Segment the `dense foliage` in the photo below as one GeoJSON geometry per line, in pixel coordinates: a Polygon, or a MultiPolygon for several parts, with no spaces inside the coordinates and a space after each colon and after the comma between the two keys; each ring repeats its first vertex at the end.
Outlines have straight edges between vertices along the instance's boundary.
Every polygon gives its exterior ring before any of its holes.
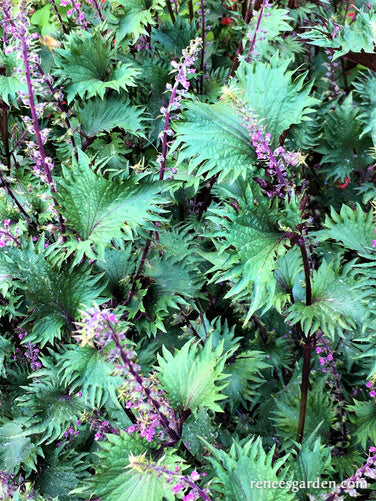
{"type": "Polygon", "coordinates": [[[0,499],[136,501],[211,500],[235,501],[375,498],[376,460],[376,248],[374,215],[376,139],[376,1],[318,0],[66,0],[1,0],[0,136],[0,499]]]}

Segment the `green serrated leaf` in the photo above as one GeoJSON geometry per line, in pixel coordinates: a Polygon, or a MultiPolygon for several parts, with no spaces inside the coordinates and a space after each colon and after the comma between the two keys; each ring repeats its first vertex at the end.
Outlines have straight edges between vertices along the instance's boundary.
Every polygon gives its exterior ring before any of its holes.
{"type": "Polygon", "coordinates": [[[117,407],[121,408],[116,395],[116,390],[122,383],[123,379],[119,376],[111,375],[115,367],[104,360],[103,355],[94,348],[87,346],[80,348],[76,346],[65,352],[59,360],[58,366],[62,379],[68,385],[72,387],[73,392],[75,388],[82,387],[83,398],[86,404],[94,409],[99,408],[109,399],[117,407]]]}
{"type": "Polygon", "coordinates": [[[341,105],[337,104],[335,108],[329,112],[325,110],[325,121],[322,136],[316,150],[324,155],[321,163],[329,165],[324,165],[322,171],[327,173],[329,178],[343,182],[346,177],[350,178],[353,170],[366,168],[373,161],[368,151],[372,145],[371,138],[367,135],[362,134],[363,128],[359,119],[359,111],[361,110],[354,105],[352,94],[349,94],[341,105]]]}
{"type": "Polygon", "coordinates": [[[84,31],[79,35],[74,32],[68,38],[68,42],[63,49],[55,49],[60,68],[54,72],[64,81],[68,80],[68,85],[66,87],[68,104],[72,101],[76,95],[82,98],[89,98],[97,95],[103,99],[106,89],[110,88],[118,91],[135,85],[134,79],[138,72],[132,65],[119,63],[116,67],[111,67],[111,57],[113,53],[113,49],[111,49],[111,40],[105,37],[98,31],[84,31]],[[110,75],[107,74],[110,69],[110,75]]]}
{"type": "Polygon", "coordinates": [[[288,237],[288,233],[281,229],[279,211],[276,205],[272,207],[269,202],[262,199],[258,201],[252,199],[252,193],[249,187],[248,201],[240,208],[239,212],[219,209],[211,210],[214,215],[208,218],[220,228],[210,236],[218,242],[219,252],[224,254],[224,259],[215,258],[217,263],[210,271],[217,271],[214,277],[217,282],[226,280],[230,280],[233,285],[225,297],[252,300],[245,322],[246,323],[254,312],[262,308],[264,312],[272,307],[276,288],[276,283],[272,276],[276,266],[277,258],[286,254],[286,241],[288,237]]]}
{"type": "Polygon", "coordinates": [[[293,71],[287,70],[291,60],[282,61],[277,53],[268,63],[257,61],[253,63],[242,63],[237,71],[238,83],[230,86],[230,90],[249,108],[249,112],[260,120],[266,131],[271,134],[273,144],[277,145],[279,137],[293,125],[309,119],[309,115],[314,111],[313,107],[320,102],[316,99],[309,96],[313,83],[305,84],[306,73],[300,75],[293,81],[293,71]]]}
{"type": "Polygon", "coordinates": [[[313,271],[312,284],[312,304],[307,306],[304,299],[291,305],[288,310],[286,321],[294,325],[299,321],[306,335],[319,330],[334,338],[335,334],[342,336],[345,329],[353,329],[358,325],[366,324],[368,313],[364,303],[365,298],[370,294],[369,290],[362,286],[362,281],[353,274],[351,263],[343,269],[342,275],[330,264],[324,261],[317,271],[313,271]]]}
{"type": "Polygon", "coordinates": [[[331,239],[340,242],[347,248],[358,252],[362,256],[374,260],[375,258],[375,253],[372,249],[372,235],[374,231],[374,224],[372,211],[365,212],[358,203],[354,209],[346,205],[342,205],[340,212],[338,213],[332,208],[329,216],[325,215],[324,229],[316,233],[320,241],[331,239]]]}
{"type": "Polygon", "coordinates": [[[222,373],[224,367],[225,359],[222,355],[223,349],[223,341],[212,351],[212,344],[209,338],[204,348],[199,348],[197,344],[193,344],[189,341],[179,350],[177,350],[172,354],[163,346],[163,356],[158,355],[158,365],[156,369],[160,380],[168,394],[170,399],[173,404],[182,406],[184,410],[191,410],[196,417],[198,409],[205,407],[218,412],[222,412],[221,408],[216,402],[225,398],[221,391],[227,384],[222,381],[228,377],[222,373]]]}
{"type": "MultiPolygon", "coordinates": [[[[100,459],[98,465],[96,473],[89,479],[85,481],[84,488],[74,490],[73,493],[85,491],[90,495],[100,496],[102,501],[161,501],[166,498],[169,501],[175,500],[171,488],[166,482],[163,476],[159,477],[148,472],[142,473],[138,473],[132,469],[129,469],[129,455],[137,456],[148,450],[147,442],[136,435],[133,437],[121,430],[120,435],[107,435],[108,442],[101,442],[102,449],[98,454],[100,459]]],[[[170,467],[174,472],[174,466],[178,463],[171,452],[167,458],[162,459],[164,467],[170,467]]]]}
{"type": "Polygon", "coordinates": [[[152,228],[151,222],[160,219],[155,213],[163,210],[156,204],[165,203],[164,199],[158,195],[160,188],[158,183],[149,184],[145,182],[141,184],[137,184],[131,180],[127,182],[117,182],[106,179],[90,167],[88,157],[80,151],[79,163],[74,163],[71,170],[65,172],[64,179],[60,180],[57,199],[61,207],[61,211],[66,220],[67,227],[73,229],[82,240],[88,240],[97,245],[106,244],[116,237],[124,238],[125,234],[132,239],[132,231],[137,230],[141,227],[152,228]]]}
{"type": "Polygon", "coordinates": [[[53,342],[55,338],[61,338],[63,328],[70,328],[73,321],[77,315],[78,309],[85,305],[90,306],[94,300],[101,302],[101,293],[104,287],[98,284],[100,277],[91,275],[86,266],[71,269],[66,264],[59,270],[55,270],[45,257],[44,250],[35,248],[33,244],[29,243],[28,247],[23,250],[16,248],[5,247],[1,250],[0,257],[4,268],[7,267],[9,275],[13,278],[15,285],[24,291],[25,299],[29,302],[32,313],[31,319],[37,319],[26,342],[39,343],[43,346],[48,342],[53,342]]]}
{"type": "Polygon", "coordinates": [[[274,462],[274,447],[266,454],[262,446],[261,437],[252,438],[242,446],[238,443],[234,441],[229,453],[219,449],[217,449],[207,442],[203,440],[206,446],[213,455],[208,457],[208,461],[212,464],[216,473],[216,483],[220,486],[215,488],[223,495],[225,500],[240,501],[258,501],[261,499],[264,501],[292,501],[296,499],[294,494],[285,489],[271,489],[270,486],[274,482],[278,483],[285,479],[285,474],[279,471],[288,458],[288,455],[274,462]],[[260,480],[261,488],[257,487],[260,480]],[[270,482],[269,488],[268,481],[270,482]]]}
{"type": "Polygon", "coordinates": [[[29,474],[33,471],[37,471],[37,454],[43,455],[42,451],[31,439],[25,431],[24,420],[20,418],[12,421],[7,420],[0,428],[0,468],[10,474],[14,474],[18,473],[21,467],[29,474]]]}
{"type": "Polygon", "coordinates": [[[111,96],[103,99],[96,97],[85,102],[83,106],[78,108],[77,115],[80,121],[83,132],[89,137],[96,136],[97,133],[104,130],[109,131],[115,127],[119,127],[132,134],[136,135],[140,135],[140,131],[142,127],[141,117],[143,110],[139,107],[131,105],[129,100],[115,96],[111,96]]]}
{"type": "Polygon", "coordinates": [[[369,440],[372,444],[376,442],[376,429],[374,425],[376,417],[376,406],[374,401],[362,402],[354,399],[354,404],[347,407],[348,411],[355,414],[350,414],[350,420],[354,425],[353,432],[356,437],[356,442],[361,444],[364,449],[369,440]]]}
{"type": "Polygon", "coordinates": [[[48,357],[44,357],[42,361],[42,369],[33,373],[33,382],[26,387],[24,387],[25,393],[17,398],[17,403],[25,409],[31,409],[33,416],[32,426],[28,430],[29,434],[39,434],[39,443],[44,443],[49,444],[57,439],[62,437],[64,433],[72,424],[78,420],[85,408],[82,398],[77,395],[71,393],[61,382],[58,373],[55,361],[48,357]]]}
{"type": "Polygon", "coordinates": [[[244,176],[249,170],[253,171],[253,165],[256,160],[256,156],[252,149],[249,134],[242,123],[242,119],[235,114],[231,107],[222,102],[211,105],[203,103],[193,102],[188,104],[182,120],[176,123],[174,127],[177,134],[177,139],[172,148],[171,152],[180,147],[179,163],[191,158],[188,172],[195,172],[199,175],[210,177],[217,175],[219,181],[229,178],[232,182],[239,176],[244,176]]]}
{"type": "Polygon", "coordinates": [[[265,380],[261,375],[260,371],[271,366],[265,362],[266,356],[263,352],[247,350],[236,356],[235,360],[227,363],[223,373],[231,375],[229,383],[223,391],[229,398],[230,407],[233,409],[241,404],[246,405],[246,401],[251,401],[255,396],[257,387],[261,385],[265,380]]]}
{"type": "Polygon", "coordinates": [[[124,7],[125,13],[121,18],[117,32],[117,36],[118,40],[122,39],[126,36],[131,35],[133,40],[135,41],[142,35],[147,33],[147,25],[152,26],[155,24],[155,14],[160,8],[161,0],[154,0],[147,2],[144,0],[119,0],[118,3],[124,7]]]}

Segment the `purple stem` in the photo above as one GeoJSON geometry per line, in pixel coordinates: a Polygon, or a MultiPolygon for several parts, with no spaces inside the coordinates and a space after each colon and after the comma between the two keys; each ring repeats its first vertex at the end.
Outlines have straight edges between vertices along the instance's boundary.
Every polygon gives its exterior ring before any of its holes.
{"type": "MultiPolygon", "coordinates": [[[[79,158],[77,148],[73,135],[70,138],[74,152],[77,162],[79,158]]],[[[46,83],[50,90],[52,95],[56,94],[55,93],[55,90],[51,83],[50,83],[48,79],[45,79],[46,83]]],[[[58,108],[59,106],[60,111],[65,112],[64,107],[59,98],[57,101],[58,108]]],[[[68,117],[66,116],[64,120],[65,123],[67,127],[67,129],[71,129],[70,123],[68,117]]],[[[45,75],[45,74],[43,70],[39,64],[37,63],[36,67],[37,65],[38,71],[42,74],[40,75],[45,75]]]]}
{"type": "Polygon", "coordinates": [[[202,47],[200,61],[200,84],[199,93],[202,94],[203,92],[204,69],[205,47],[206,30],[205,21],[205,2],[204,0],[200,0],[201,4],[201,11],[202,43],[202,47]]]}
{"type": "Polygon", "coordinates": [[[306,415],[309,384],[310,367],[311,353],[313,345],[313,338],[309,335],[304,342],[303,351],[303,361],[302,374],[301,393],[300,406],[298,427],[297,436],[297,442],[302,443],[305,424],[306,415]]]}
{"type": "Polygon", "coordinates": [[[139,374],[135,370],[131,361],[127,356],[119,340],[116,332],[113,327],[109,321],[107,321],[108,326],[111,332],[111,337],[114,342],[116,347],[119,351],[121,357],[127,368],[139,385],[142,388],[146,395],[148,400],[152,403],[157,413],[159,414],[161,423],[164,428],[175,444],[181,439],[176,432],[176,431],[171,428],[169,422],[167,418],[160,410],[160,406],[159,402],[152,397],[150,389],[143,386],[143,381],[139,374]]]}
{"type": "Polygon", "coordinates": [[[306,295],[306,306],[310,306],[312,303],[312,293],[310,275],[310,266],[306,247],[304,237],[301,237],[298,241],[298,245],[300,249],[302,257],[305,277],[306,295]]]}
{"type": "Polygon", "coordinates": [[[189,0],[188,3],[189,12],[190,24],[191,22],[192,24],[194,17],[193,0],[189,0]]]}
{"type": "Polygon", "coordinates": [[[342,433],[345,444],[349,439],[349,435],[346,427],[347,415],[345,411],[345,400],[343,396],[340,381],[340,377],[336,369],[336,365],[335,363],[333,354],[328,344],[327,340],[322,337],[321,341],[322,341],[327,358],[328,355],[332,355],[331,360],[329,360],[329,365],[330,363],[332,373],[335,381],[335,390],[338,401],[338,407],[342,425],[342,433]]]}
{"type": "Polygon", "coordinates": [[[68,32],[62,19],[58,9],[56,5],[55,0],[52,0],[52,4],[55,12],[59,20],[59,21],[64,33],[67,34],[68,32]]]}
{"type": "Polygon", "coordinates": [[[180,79],[184,71],[184,64],[179,71],[174,87],[172,89],[170,98],[168,106],[166,112],[164,124],[164,128],[162,140],[162,152],[161,156],[162,158],[160,164],[160,170],[159,181],[164,179],[166,159],[167,154],[168,140],[168,135],[167,133],[169,128],[169,124],[171,117],[171,109],[176,97],[177,91],[179,84],[180,79]]]}
{"type": "Polygon", "coordinates": [[[3,230],[0,230],[0,234],[3,234],[9,237],[19,246],[21,245],[18,239],[17,239],[11,234],[10,233],[3,230]]]}
{"type": "Polygon", "coordinates": [[[252,14],[253,0],[249,0],[247,9],[245,17],[245,21],[248,25],[251,19],[252,14]]]}
{"type": "Polygon", "coordinates": [[[174,14],[170,0],[166,0],[166,3],[167,7],[172,23],[175,23],[175,14],[174,14]]]}
{"type": "Polygon", "coordinates": [[[266,1],[267,0],[263,0],[258,16],[256,27],[254,32],[253,37],[246,61],[248,63],[250,59],[252,53],[254,49],[254,47],[256,40],[257,35],[260,25],[263,14],[264,8],[266,1]]]}
{"type": "Polygon", "coordinates": [[[340,494],[345,492],[348,488],[345,484],[346,481],[347,485],[351,482],[353,484],[360,481],[360,480],[366,472],[366,470],[376,463],[376,454],[367,459],[367,462],[359,469],[356,472],[353,476],[345,481],[341,482],[341,485],[334,490],[324,501],[334,501],[338,499],[340,494]]]}
{"type": "Polygon", "coordinates": [[[105,20],[105,19],[97,2],[97,0],[93,0],[93,3],[95,7],[102,22],[105,20]]]}
{"type": "MultiPolygon", "coordinates": [[[[30,70],[28,53],[28,49],[25,36],[26,31],[24,27],[18,33],[21,42],[23,58],[28,89],[30,109],[34,126],[34,131],[36,136],[43,169],[52,193],[57,193],[56,189],[53,184],[53,181],[50,169],[46,162],[46,154],[44,148],[43,142],[41,137],[38,119],[36,111],[30,70]]],[[[7,7],[4,11],[5,16],[10,24],[17,30],[16,26],[12,19],[7,7]]],[[[62,233],[65,233],[65,229],[60,212],[59,214],[59,223],[62,233]]],[[[57,206],[56,198],[52,197],[55,206],[57,206]]]]}
{"type": "MultiPolygon", "coordinates": [[[[151,239],[149,237],[146,241],[142,254],[140,264],[134,278],[132,287],[131,288],[123,304],[127,304],[130,300],[135,290],[137,280],[141,275],[145,262],[147,256],[150,248],[151,243],[151,239]]],[[[152,232],[149,232],[150,237],[152,236],[152,232]]]]}
{"type": "Polygon", "coordinates": [[[168,475],[172,475],[178,477],[177,481],[178,480],[187,484],[191,488],[196,490],[200,496],[204,501],[211,501],[210,497],[206,493],[206,492],[199,487],[191,480],[180,473],[179,472],[175,472],[159,466],[151,464],[149,465],[144,463],[140,463],[134,462],[134,464],[143,468],[152,470],[156,472],[168,475]]]}
{"type": "Polygon", "coordinates": [[[41,158],[43,169],[46,175],[49,184],[51,188],[51,191],[55,192],[56,191],[53,185],[53,181],[50,169],[46,162],[46,154],[44,148],[43,142],[41,137],[38,119],[36,111],[33,90],[31,80],[31,75],[30,68],[28,60],[28,51],[24,32],[19,34],[22,46],[22,50],[26,77],[29,97],[30,109],[34,125],[34,129],[37,140],[39,150],[41,158]]]}
{"type": "Polygon", "coordinates": [[[78,21],[82,23],[82,25],[86,32],[87,30],[88,32],[88,26],[86,21],[84,18],[81,22],[80,18],[81,12],[77,6],[75,0],[71,0],[73,1],[71,2],[73,5],[78,17],[77,16],[78,21]]]}
{"type": "MultiPolygon", "coordinates": [[[[9,149],[8,124],[8,108],[5,103],[1,102],[0,121],[0,134],[4,147],[5,154],[7,167],[9,172],[11,171],[11,153],[9,149]]],[[[0,185],[5,189],[8,194],[12,199],[20,211],[26,218],[29,224],[35,226],[35,224],[25,210],[11,190],[7,182],[3,177],[3,173],[0,169],[0,185]]]]}
{"type": "MultiPolygon", "coordinates": [[[[302,444],[306,415],[309,383],[311,352],[315,341],[315,335],[311,335],[304,338],[303,353],[302,382],[301,383],[301,395],[299,417],[297,437],[297,442],[302,444]]],[[[309,306],[312,304],[312,295],[310,275],[310,267],[304,237],[300,237],[297,243],[300,249],[302,257],[305,276],[306,294],[306,305],[309,306]]]]}

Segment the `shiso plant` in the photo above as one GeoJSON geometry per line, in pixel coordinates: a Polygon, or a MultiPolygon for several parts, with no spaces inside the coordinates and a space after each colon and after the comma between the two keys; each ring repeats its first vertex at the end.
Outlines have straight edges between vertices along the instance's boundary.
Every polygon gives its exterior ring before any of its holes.
{"type": "Polygon", "coordinates": [[[376,100],[376,2],[359,0],[79,0],[0,0],[0,187],[0,498],[22,500],[182,501],[323,500],[374,499],[376,472],[376,220],[375,216],[376,100]]]}

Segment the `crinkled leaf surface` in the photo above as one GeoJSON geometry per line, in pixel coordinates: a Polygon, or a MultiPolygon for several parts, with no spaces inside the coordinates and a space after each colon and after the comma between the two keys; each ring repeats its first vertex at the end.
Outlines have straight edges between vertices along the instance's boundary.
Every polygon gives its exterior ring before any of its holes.
{"type": "Polygon", "coordinates": [[[222,102],[210,105],[203,103],[193,102],[188,104],[182,120],[176,123],[174,127],[177,133],[177,139],[172,149],[176,149],[181,146],[179,161],[190,159],[190,172],[195,171],[197,175],[204,174],[208,177],[218,175],[220,181],[228,177],[231,181],[253,169],[253,164],[256,160],[256,156],[251,146],[249,134],[242,123],[242,119],[238,116],[230,106],[222,102]]]}
{"type": "Polygon", "coordinates": [[[32,470],[36,470],[37,454],[43,454],[41,449],[34,443],[31,440],[24,428],[24,420],[20,418],[12,421],[6,420],[0,428],[0,468],[9,474],[12,473],[16,474],[22,466],[26,472],[31,472],[32,470]]]}
{"type": "Polygon", "coordinates": [[[256,392],[255,389],[265,381],[260,372],[260,371],[270,366],[265,362],[266,356],[264,352],[247,350],[226,365],[224,373],[230,375],[230,379],[229,383],[223,391],[229,398],[230,407],[233,409],[241,404],[246,405],[246,401],[251,401],[256,392]]]}
{"type": "Polygon", "coordinates": [[[119,0],[118,3],[124,7],[125,12],[120,21],[117,33],[117,40],[123,39],[126,35],[131,35],[133,40],[135,41],[142,35],[147,33],[147,25],[152,26],[155,24],[155,18],[154,14],[160,7],[162,0],[153,0],[149,1],[145,0],[119,0]]]}
{"type": "Polygon", "coordinates": [[[212,234],[221,255],[218,259],[218,253],[211,254],[205,254],[205,258],[212,261],[214,265],[211,271],[217,271],[214,277],[217,281],[230,280],[233,285],[225,297],[233,297],[251,299],[251,303],[246,320],[258,309],[265,311],[273,306],[273,298],[275,293],[276,285],[273,273],[276,268],[276,260],[286,252],[286,241],[288,233],[281,231],[280,219],[277,207],[272,208],[268,202],[254,203],[251,198],[238,212],[225,209],[215,209],[210,210],[214,215],[209,218],[220,228],[212,234]]]}
{"type": "Polygon", "coordinates": [[[111,40],[104,38],[102,34],[97,31],[84,31],[79,34],[74,33],[68,37],[68,42],[65,49],[56,49],[60,68],[54,72],[63,80],[69,79],[70,83],[66,86],[68,103],[72,101],[76,95],[82,98],[89,98],[97,95],[103,98],[106,89],[111,88],[119,91],[120,88],[125,89],[129,86],[135,85],[134,77],[137,75],[138,71],[129,64],[118,64],[115,69],[110,67],[110,60],[112,53],[111,44],[111,40]],[[107,73],[108,69],[112,70],[109,75],[107,73]]]}
{"type": "Polygon", "coordinates": [[[376,443],[376,428],[374,425],[376,418],[376,407],[374,401],[365,402],[354,400],[354,404],[349,406],[348,409],[351,413],[349,418],[354,425],[353,432],[356,437],[357,444],[358,442],[365,448],[370,439],[371,443],[376,443]]]}
{"type": "Polygon", "coordinates": [[[228,377],[222,374],[226,356],[222,356],[223,348],[223,341],[213,350],[211,341],[206,343],[204,348],[199,348],[197,344],[193,344],[189,341],[181,349],[171,353],[163,346],[163,356],[158,355],[158,365],[156,369],[160,380],[170,399],[173,404],[182,406],[184,410],[191,410],[194,415],[197,415],[197,410],[205,407],[218,412],[223,412],[217,401],[225,399],[225,397],[220,391],[227,385],[222,381],[228,377]]]}
{"type": "Polygon", "coordinates": [[[341,243],[347,248],[358,252],[360,255],[369,259],[375,259],[376,255],[374,250],[372,250],[372,243],[371,236],[374,231],[374,221],[372,211],[365,212],[358,203],[355,209],[343,204],[339,213],[331,208],[330,218],[327,214],[323,223],[324,229],[315,234],[321,240],[332,239],[341,243]]]}
{"type": "MultiPolygon", "coordinates": [[[[147,442],[136,435],[132,436],[122,431],[121,430],[120,435],[107,435],[108,442],[101,442],[102,450],[98,451],[99,461],[95,475],[85,481],[86,486],[82,489],[76,489],[77,493],[81,490],[93,495],[100,496],[102,501],[139,501],[143,500],[154,501],[161,501],[165,499],[171,501],[175,499],[171,487],[166,482],[164,476],[159,477],[154,474],[144,473],[140,473],[128,468],[130,454],[137,456],[148,450],[148,446],[147,442]]],[[[176,460],[170,452],[169,457],[163,458],[163,466],[173,470],[176,460]]]]}
{"type": "Polygon", "coordinates": [[[291,501],[296,499],[294,494],[285,489],[256,488],[255,482],[260,481],[280,482],[286,477],[278,471],[286,460],[287,456],[274,462],[274,447],[266,454],[262,446],[261,436],[256,439],[252,438],[242,446],[234,441],[229,453],[214,447],[210,444],[203,441],[213,455],[208,457],[208,461],[212,464],[216,473],[216,479],[220,485],[220,490],[223,495],[225,500],[238,501],[286,501],[291,501]]]}
{"type": "Polygon", "coordinates": [[[69,388],[65,388],[60,382],[55,364],[46,357],[43,360],[43,368],[34,373],[34,381],[26,387],[24,387],[25,393],[17,399],[18,404],[31,409],[33,413],[32,427],[29,432],[40,434],[39,439],[39,443],[45,442],[48,444],[61,437],[66,430],[73,423],[77,422],[85,408],[84,402],[80,396],[70,393],[69,388]]]}
{"type": "Polygon", "coordinates": [[[357,326],[365,326],[368,315],[366,307],[367,297],[370,293],[370,289],[362,286],[364,281],[350,272],[351,264],[343,269],[341,273],[324,260],[318,270],[314,270],[312,280],[312,304],[307,306],[304,301],[299,301],[291,305],[288,310],[289,313],[286,320],[293,325],[299,322],[306,334],[320,330],[333,338],[335,334],[342,335],[345,329],[353,329],[357,326]]]}
{"type": "Polygon", "coordinates": [[[327,173],[330,178],[343,182],[346,177],[350,177],[353,169],[365,168],[372,162],[372,158],[368,152],[372,144],[371,138],[367,135],[362,134],[363,128],[361,121],[358,119],[359,115],[359,108],[355,108],[351,93],[340,106],[338,103],[334,110],[326,111],[324,127],[317,150],[323,154],[322,163],[327,165],[323,165],[323,171],[327,173]]]}
{"type": "Polygon", "coordinates": [[[267,132],[271,134],[272,140],[276,145],[279,137],[292,125],[300,123],[305,120],[309,119],[309,115],[314,112],[313,108],[319,101],[309,95],[313,84],[305,84],[305,73],[293,80],[294,72],[287,70],[291,60],[282,60],[276,55],[268,62],[255,61],[254,63],[242,63],[237,72],[238,84],[229,87],[239,99],[246,104],[252,114],[260,120],[267,132]]]}
{"type": "Polygon", "coordinates": [[[85,102],[82,107],[78,108],[77,114],[80,121],[83,132],[89,137],[94,136],[101,131],[108,131],[115,127],[119,127],[132,134],[139,134],[142,127],[141,116],[143,110],[139,107],[131,105],[129,100],[114,95],[103,99],[96,97],[85,102]]]}
{"type": "Polygon", "coordinates": [[[60,270],[55,270],[45,257],[43,239],[36,245],[30,243],[27,249],[23,249],[4,247],[0,254],[0,258],[4,268],[7,267],[9,275],[18,281],[16,283],[23,291],[32,311],[32,318],[37,320],[26,342],[40,342],[42,346],[61,336],[62,327],[71,327],[71,323],[76,317],[78,309],[84,305],[90,306],[94,300],[101,303],[101,293],[104,287],[103,285],[98,285],[99,276],[93,277],[87,267],[70,268],[66,265],[62,266],[60,270]]]}
{"type": "Polygon", "coordinates": [[[93,243],[109,243],[113,238],[127,235],[132,239],[132,230],[137,230],[142,226],[153,229],[151,222],[160,219],[156,212],[162,211],[156,204],[166,202],[158,194],[160,187],[158,182],[150,183],[145,182],[138,184],[132,180],[125,182],[112,181],[105,178],[90,167],[88,157],[81,152],[80,154],[79,163],[74,163],[70,171],[65,171],[64,179],[60,180],[57,198],[63,215],[67,220],[66,225],[73,230],[83,240],[88,240],[93,243]]]}
{"type": "Polygon", "coordinates": [[[63,381],[73,389],[82,387],[83,398],[88,405],[93,408],[100,408],[109,398],[115,406],[120,407],[116,394],[116,388],[122,385],[123,379],[119,376],[113,375],[114,366],[105,360],[102,354],[92,347],[84,345],[81,349],[77,346],[71,346],[69,350],[63,354],[59,361],[58,365],[63,381]]]}

